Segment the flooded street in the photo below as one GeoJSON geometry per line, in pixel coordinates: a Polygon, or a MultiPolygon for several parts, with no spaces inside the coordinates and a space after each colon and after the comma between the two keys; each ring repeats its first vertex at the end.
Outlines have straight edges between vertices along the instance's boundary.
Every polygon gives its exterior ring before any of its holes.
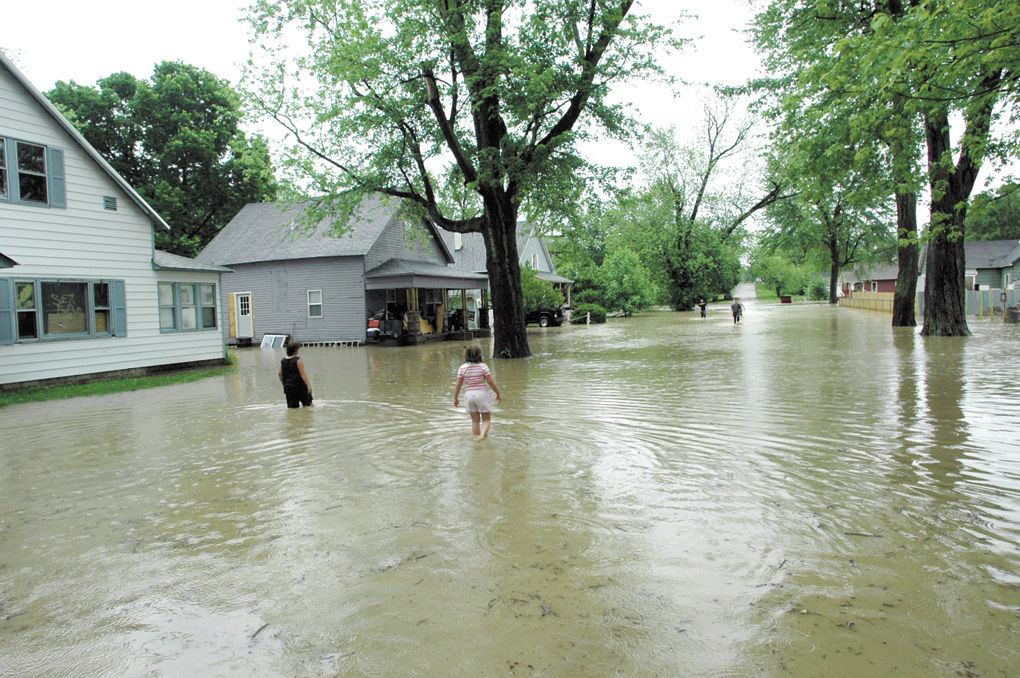
{"type": "Polygon", "coordinates": [[[171,388],[0,408],[0,675],[7,676],[357,676],[714,676],[791,675],[1014,676],[1020,674],[1020,395],[1018,326],[972,319],[970,339],[924,339],[914,329],[892,330],[887,314],[817,306],[778,306],[750,302],[742,325],[734,326],[725,305],[712,306],[707,321],[694,314],[651,313],[598,326],[535,330],[530,360],[489,362],[505,397],[487,442],[472,441],[468,416],[452,407],[453,382],[464,344],[445,343],[403,348],[303,348],[317,407],[288,412],[276,374],[282,351],[242,350],[237,373],[171,388]]]}

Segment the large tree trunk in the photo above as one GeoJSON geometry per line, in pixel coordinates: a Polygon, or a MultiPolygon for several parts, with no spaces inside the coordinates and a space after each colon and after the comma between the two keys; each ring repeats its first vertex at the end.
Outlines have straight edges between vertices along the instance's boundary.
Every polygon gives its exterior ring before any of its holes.
{"type": "Polygon", "coordinates": [[[830,269],[829,294],[829,304],[838,304],[838,295],[837,291],[838,285],[838,279],[840,268],[838,261],[838,257],[834,255],[831,262],[830,269]]]}
{"type": "Polygon", "coordinates": [[[918,244],[917,239],[916,194],[912,192],[896,192],[897,214],[898,260],[898,273],[894,296],[892,326],[897,327],[916,327],[915,313],[916,287],[918,275],[918,244]]]}
{"type": "Polygon", "coordinates": [[[521,282],[521,274],[516,237],[517,207],[509,200],[498,198],[486,198],[485,203],[484,234],[487,256],[487,268],[492,297],[494,320],[493,334],[494,340],[493,354],[495,358],[523,358],[531,355],[526,332],[523,292],[521,282]]]}
{"type": "Polygon", "coordinates": [[[926,262],[924,324],[921,334],[925,336],[967,336],[971,334],[966,322],[964,249],[966,205],[973,182],[962,181],[963,176],[944,160],[951,147],[948,117],[945,113],[933,113],[926,117],[925,127],[928,150],[929,174],[933,197],[931,203],[931,237],[926,262]]]}

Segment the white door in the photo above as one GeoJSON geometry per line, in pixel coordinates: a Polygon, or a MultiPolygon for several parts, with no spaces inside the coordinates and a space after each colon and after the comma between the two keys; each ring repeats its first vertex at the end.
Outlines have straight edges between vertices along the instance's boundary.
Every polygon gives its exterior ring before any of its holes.
{"type": "Polygon", "coordinates": [[[251,302],[251,292],[247,293],[237,293],[236,298],[236,329],[238,338],[253,338],[253,322],[251,302]]]}

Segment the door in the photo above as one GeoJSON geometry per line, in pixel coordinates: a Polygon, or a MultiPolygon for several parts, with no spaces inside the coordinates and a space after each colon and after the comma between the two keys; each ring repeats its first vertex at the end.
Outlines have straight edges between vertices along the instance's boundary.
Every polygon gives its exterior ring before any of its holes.
{"type": "Polygon", "coordinates": [[[251,300],[251,293],[236,293],[236,325],[238,338],[253,338],[253,322],[251,300]]]}

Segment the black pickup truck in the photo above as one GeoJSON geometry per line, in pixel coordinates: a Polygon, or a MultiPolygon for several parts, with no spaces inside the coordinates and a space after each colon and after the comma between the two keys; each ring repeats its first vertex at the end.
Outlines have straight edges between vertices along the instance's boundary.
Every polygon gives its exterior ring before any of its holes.
{"type": "Polygon", "coordinates": [[[560,326],[564,322],[563,307],[543,307],[539,309],[527,312],[525,318],[526,324],[537,324],[541,327],[555,326],[560,326]]]}

